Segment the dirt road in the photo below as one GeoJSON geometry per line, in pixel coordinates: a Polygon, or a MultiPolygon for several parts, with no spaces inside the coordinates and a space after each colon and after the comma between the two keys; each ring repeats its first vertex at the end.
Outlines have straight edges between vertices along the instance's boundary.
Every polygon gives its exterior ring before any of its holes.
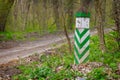
{"type": "MultiPolygon", "coordinates": [[[[0,49],[0,64],[6,63],[12,60],[19,59],[19,58],[23,58],[36,53],[40,53],[45,52],[45,51],[55,47],[59,47],[61,44],[66,42],[66,38],[63,33],[59,34],[52,36],[54,35],[43,37],[42,39],[35,41],[28,42],[20,44],[18,46],[8,49],[0,49]]],[[[91,34],[92,35],[93,35],[97,33],[96,29],[94,32],[92,29],[91,34]]],[[[108,32],[112,29],[105,29],[105,32],[108,32]]],[[[70,37],[71,38],[73,39],[73,34],[71,34],[70,37]]]]}

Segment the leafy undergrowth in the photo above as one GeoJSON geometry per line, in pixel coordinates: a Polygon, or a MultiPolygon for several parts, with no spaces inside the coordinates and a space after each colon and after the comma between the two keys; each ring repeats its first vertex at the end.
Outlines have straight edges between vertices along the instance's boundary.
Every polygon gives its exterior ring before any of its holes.
{"type": "Polygon", "coordinates": [[[31,60],[26,61],[25,63],[21,62],[21,65],[16,68],[20,69],[22,72],[22,73],[18,75],[13,76],[12,78],[15,80],[73,80],[80,77],[84,78],[88,80],[119,80],[120,78],[120,52],[117,47],[117,44],[114,39],[111,35],[108,34],[105,36],[106,40],[107,51],[104,53],[101,52],[99,48],[99,41],[97,36],[95,36],[91,37],[90,50],[89,62],[79,65],[74,65],[74,61],[73,54],[69,53],[68,46],[69,45],[64,45],[60,48],[54,50],[46,51],[44,54],[40,55],[35,55],[38,57],[36,61],[29,59],[31,60]]]}
{"type": "MultiPolygon", "coordinates": [[[[17,67],[22,71],[22,74],[18,75],[13,77],[14,80],[18,79],[21,80],[29,80],[27,79],[36,80],[46,80],[44,79],[52,80],[56,80],[69,79],[73,79],[78,76],[82,76],[82,74],[78,71],[73,70],[72,68],[72,64],[74,64],[73,54],[70,54],[67,48],[69,46],[65,45],[63,47],[65,48],[61,49],[54,50],[48,51],[46,51],[45,54],[41,55],[39,55],[39,59],[36,61],[31,62],[26,65],[23,64],[17,67]]],[[[37,53],[36,55],[38,56],[37,53]]]]}

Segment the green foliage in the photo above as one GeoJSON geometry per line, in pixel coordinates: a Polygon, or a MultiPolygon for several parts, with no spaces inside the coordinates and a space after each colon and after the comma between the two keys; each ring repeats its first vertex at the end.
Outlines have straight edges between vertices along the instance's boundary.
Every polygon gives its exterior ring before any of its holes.
{"type": "Polygon", "coordinates": [[[50,80],[59,80],[70,79],[71,80],[76,78],[74,77],[81,76],[81,73],[77,71],[73,71],[70,69],[65,69],[61,70],[58,72],[51,75],[50,80]]]}
{"type": "MultiPolygon", "coordinates": [[[[96,68],[91,71],[91,72],[87,74],[87,80],[99,80],[97,79],[102,80],[118,80],[120,77],[119,73],[118,75],[114,70],[111,70],[111,68],[107,68],[103,66],[103,67],[96,68]]],[[[115,64],[110,65],[112,66],[112,69],[114,65],[115,67],[115,64]]]]}
{"type": "Polygon", "coordinates": [[[117,68],[117,64],[115,63],[110,63],[109,66],[114,70],[118,69],[117,68]]]}
{"type": "Polygon", "coordinates": [[[4,32],[0,32],[0,38],[1,36],[0,41],[2,41],[15,40],[25,40],[25,35],[28,33],[22,32],[11,32],[8,31],[4,32]]]}
{"type": "Polygon", "coordinates": [[[95,36],[91,37],[91,41],[90,46],[91,46],[90,51],[90,56],[89,58],[90,62],[102,62],[105,66],[93,69],[87,76],[88,78],[88,80],[99,80],[97,79],[102,80],[106,80],[111,78],[115,79],[119,79],[120,76],[115,73],[115,71],[116,71],[118,67],[118,63],[120,63],[120,51],[118,51],[118,45],[114,38],[116,36],[114,32],[111,32],[105,35],[105,36],[107,51],[108,52],[102,53],[101,50],[99,48],[99,41],[98,36],[95,36]],[[111,69],[113,70],[109,72],[111,73],[109,74],[105,72],[107,72],[106,70],[106,66],[111,69]]]}
{"type": "Polygon", "coordinates": [[[13,39],[13,35],[12,32],[0,32],[0,41],[3,41],[4,39],[4,41],[13,39]]]}
{"type": "Polygon", "coordinates": [[[78,71],[73,70],[71,65],[72,65],[74,61],[73,56],[74,55],[71,55],[67,52],[69,52],[68,49],[68,45],[64,45],[63,48],[64,46],[64,50],[62,49],[57,49],[57,51],[55,51],[59,53],[52,53],[46,55],[46,54],[41,55],[40,58],[40,63],[38,63],[34,64],[34,62],[27,65],[22,65],[17,67],[22,71],[22,74],[21,74],[13,77],[14,80],[18,79],[21,80],[25,79],[24,80],[28,79],[27,80],[29,79],[34,80],[34,79],[41,80],[46,80],[44,79],[53,80],[57,80],[70,79],[74,79],[75,77],[82,76],[82,74],[78,71]],[[62,53],[64,54],[61,54],[62,53]]]}
{"type": "Polygon", "coordinates": [[[91,71],[87,76],[87,80],[99,80],[97,79],[102,80],[106,80],[107,78],[107,73],[105,69],[106,68],[101,67],[100,68],[96,68],[91,71]]]}
{"type": "Polygon", "coordinates": [[[54,33],[57,29],[58,28],[54,25],[52,26],[48,26],[48,32],[50,33],[54,33]]]}
{"type": "Polygon", "coordinates": [[[15,32],[11,34],[14,36],[12,36],[14,40],[24,40],[24,34],[26,33],[20,32],[15,32]]]}
{"type": "Polygon", "coordinates": [[[119,32],[115,30],[116,31],[114,31],[110,33],[111,37],[113,37],[113,38],[117,43],[118,48],[119,47],[118,51],[120,48],[120,33],[119,32]]]}
{"type": "Polygon", "coordinates": [[[24,80],[33,79],[45,79],[48,75],[52,73],[52,70],[48,67],[43,66],[45,67],[36,67],[36,68],[29,66],[19,66],[19,68],[22,72],[23,70],[23,73],[17,76],[13,76],[15,77],[12,79],[17,79],[21,80],[26,79],[24,80]]]}
{"type": "Polygon", "coordinates": [[[117,80],[119,80],[120,79],[120,75],[115,73],[112,73],[111,76],[112,77],[117,80]]]}
{"type": "MultiPolygon", "coordinates": [[[[47,80],[45,79],[52,80],[61,80],[68,79],[72,80],[76,78],[77,77],[83,77],[84,75],[79,72],[72,69],[72,64],[73,66],[74,62],[73,54],[70,54],[68,50],[68,45],[63,45],[62,47],[50,53],[47,53],[40,56],[40,62],[35,63],[35,62],[29,64],[25,66],[26,65],[22,65],[18,67],[22,72],[22,73],[13,77],[14,80],[16,79],[21,80],[29,80],[29,79],[33,80],[37,79],[38,80],[47,80]]],[[[106,44],[108,51],[106,53],[102,53],[99,48],[99,41],[97,36],[95,36],[91,37],[90,50],[90,54],[89,58],[90,62],[100,62],[104,64],[104,66],[96,68],[94,68],[91,72],[86,75],[88,76],[86,76],[88,80],[106,80],[111,78],[115,79],[119,79],[120,77],[116,72],[118,64],[119,62],[120,64],[120,52],[115,50],[117,50],[116,44],[117,45],[116,41],[109,35],[111,33],[105,35],[106,43],[106,44]],[[111,45],[116,47],[115,48],[111,47],[111,45]],[[107,69],[108,67],[108,71],[107,69]],[[110,72],[109,70],[110,68],[110,72]]]]}
{"type": "Polygon", "coordinates": [[[90,48],[91,46],[90,51],[91,54],[89,59],[91,60],[89,61],[93,61],[102,62],[106,64],[115,63],[116,63],[120,62],[119,57],[120,59],[120,52],[118,51],[116,50],[118,50],[118,46],[116,40],[115,42],[114,38],[109,35],[111,33],[107,34],[106,33],[105,38],[106,42],[107,52],[103,53],[101,51],[99,48],[99,41],[98,36],[95,36],[91,38],[90,48]]]}
{"type": "Polygon", "coordinates": [[[49,76],[49,75],[53,73],[51,69],[52,68],[46,67],[39,67],[41,68],[37,68],[31,73],[30,74],[30,78],[33,79],[42,79],[40,78],[45,79],[49,76]]]}
{"type": "Polygon", "coordinates": [[[27,69],[22,70],[23,72],[23,73],[17,76],[14,76],[13,79],[16,80],[17,79],[22,80],[26,80],[30,79],[35,80],[33,79],[42,80],[48,79],[51,80],[56,80],[69,79],[73,79],[78,76],[82,76],[78,71],[74,71],[69,68],[70,69],[63,69],[57,72],[52,70],[53,69],[45,66],[39,67],[37,67],[33,69],[28,69],[30,68],[26,66],[23,68],[27,67],[25,68],[29,68],[27,69]]]}

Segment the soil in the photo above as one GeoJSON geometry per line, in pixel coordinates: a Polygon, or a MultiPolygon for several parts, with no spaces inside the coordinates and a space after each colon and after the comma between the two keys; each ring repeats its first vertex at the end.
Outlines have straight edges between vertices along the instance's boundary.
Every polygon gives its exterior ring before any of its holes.
{"type": "Polygon", "coordinates": [[[12,47],[18,46],[18,43],[14,41],[3,41],[1,42],[0,43],[0,49],[5,49],[14,48],[12,47]]]}
{"type": "Polygon", "coordinates": [[[18,61],[10,61],[9,63],[3,64],[0,65],[0,80],[11,80],[11,77],[14,75],[20,74],[22,72],[18,69],[17,68],[16,66],[18,65],[18,61]]]}

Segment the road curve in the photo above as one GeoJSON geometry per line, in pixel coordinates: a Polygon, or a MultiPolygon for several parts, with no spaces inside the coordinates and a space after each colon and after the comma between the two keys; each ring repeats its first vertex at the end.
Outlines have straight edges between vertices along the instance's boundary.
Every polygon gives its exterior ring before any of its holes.
{"type": "MultiPolygon", "coordinates": [[[[4,64],[12,60],[13,60],[26,57],[35,53],[41,53],[46,51],[47,50],[52,49],[52,48],[61,46],[62,44],[66,42],[66,38],[63,33],[60,35],[55,35],[54,37],[50,37],[36,41],[32,41],[27,43],[22,44],[13,48],[7,49],[0,49],[0,64],[4,64]],[[52,46],[55,45],[57,46],[52,46]]],[[[91,30],[90,34],[91,32],[91,36],[92,35],[96,34],[98,32],[95,30],[91,30]]],[[[105,32],[108,32],[112,29],[105,29],[105,32]]],[[[72,34],[68,36],[71,37],[69,38],[73,39],[73,34],[72,34]]]]}

